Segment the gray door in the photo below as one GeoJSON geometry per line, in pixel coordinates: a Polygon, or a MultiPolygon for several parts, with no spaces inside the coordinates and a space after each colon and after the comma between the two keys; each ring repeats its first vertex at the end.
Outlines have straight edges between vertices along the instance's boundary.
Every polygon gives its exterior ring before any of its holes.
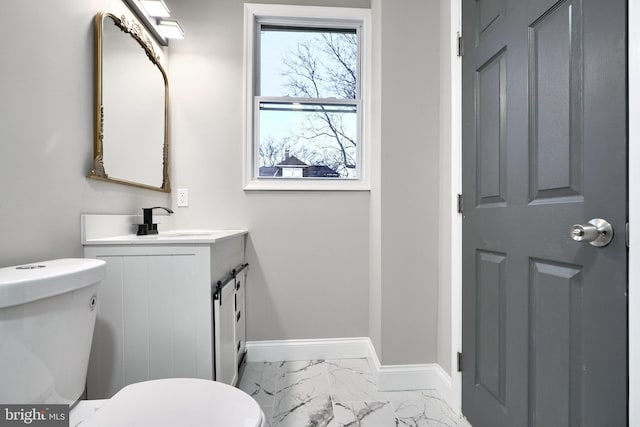
{"type": "Polygon", "coordinates": [[[626,0],[463,0],[464,63],[463,67],[463,412],[474,427],[626,426],[627,420],[627,253],[625,241],[626,203],[626,0]],[[609,246],[597,247],[572,240],[568,231],[575,223],[584,224],[595,218],[603,218],[613,225],[615,236],[609,246]]]}

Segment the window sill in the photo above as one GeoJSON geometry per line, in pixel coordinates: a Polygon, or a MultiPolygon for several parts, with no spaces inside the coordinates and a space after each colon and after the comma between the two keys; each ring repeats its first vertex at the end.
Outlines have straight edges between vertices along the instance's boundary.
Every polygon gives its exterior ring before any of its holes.
{"type": "Polygon", "coordinates": [[[282,179],[276,180],[253,180],[244,186],[245,191],[265,190],[268,191],[370,191],[370,185],[362,181],[335,181],[313,180],[282,179]]]}

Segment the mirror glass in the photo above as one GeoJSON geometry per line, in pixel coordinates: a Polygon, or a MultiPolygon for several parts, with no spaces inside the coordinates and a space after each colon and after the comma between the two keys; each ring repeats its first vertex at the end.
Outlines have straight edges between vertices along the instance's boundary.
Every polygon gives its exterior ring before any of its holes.
{"type": "Polygon", "coordinates": [[[169,192],[167,114],[168,92],[167,77],[148,35],[138,23],[123,17],[119,18],[110,13],[100,12],[96,17],[96,89],[94,153],[94,162],[90,177],[119,183],[169,192]]]}

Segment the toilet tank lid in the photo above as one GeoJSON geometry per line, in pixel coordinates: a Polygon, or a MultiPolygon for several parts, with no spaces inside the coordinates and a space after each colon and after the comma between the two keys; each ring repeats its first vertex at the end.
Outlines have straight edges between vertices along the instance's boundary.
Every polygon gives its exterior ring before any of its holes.
{"type": "Polygon", "coordinates": [[[81,258],[69,258],[45,261],[17,266],[0,268],[0,308],[8,307],[23,304],[72,291],[100,282],[105,276],[105,261],[97,259],[81,258]]]}

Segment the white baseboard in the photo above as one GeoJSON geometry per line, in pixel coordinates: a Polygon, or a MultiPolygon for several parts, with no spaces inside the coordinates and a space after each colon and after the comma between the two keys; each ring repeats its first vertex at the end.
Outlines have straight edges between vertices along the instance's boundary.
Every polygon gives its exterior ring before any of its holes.
{"type": "Polygon", "coordinates": [[[354,358],[368,358],[373,371],[377,375],[379,391],[393,391],[427,389],[436,389],[446,402],[450,404],[454,401],[451,377],[437,364],[385,365],[381,365],[377,354],[369,337],[357,337],[355,338],[320,339],[262,341],[246,342],[247,361],[251,362],[331,359],[354,358]]]}
{"type": "Polygon", "coordinates": [[[356,358],[369,358],[371,342],[368,337],[358,337],[354,338],[320,339],[288,340],[258,341],[246,342],[247,358],[247,362],[306,360],[356,358]]]}
{"type": "Polygon", "coordinates": [[[448,402],[452,401],[453,392],[450,376],[437,364],[412,364],[408,365],[382,365],[378,374],[378,386],[381,391],[417,390],[424,389],[436,389],[441,396],[448,402]]]}

